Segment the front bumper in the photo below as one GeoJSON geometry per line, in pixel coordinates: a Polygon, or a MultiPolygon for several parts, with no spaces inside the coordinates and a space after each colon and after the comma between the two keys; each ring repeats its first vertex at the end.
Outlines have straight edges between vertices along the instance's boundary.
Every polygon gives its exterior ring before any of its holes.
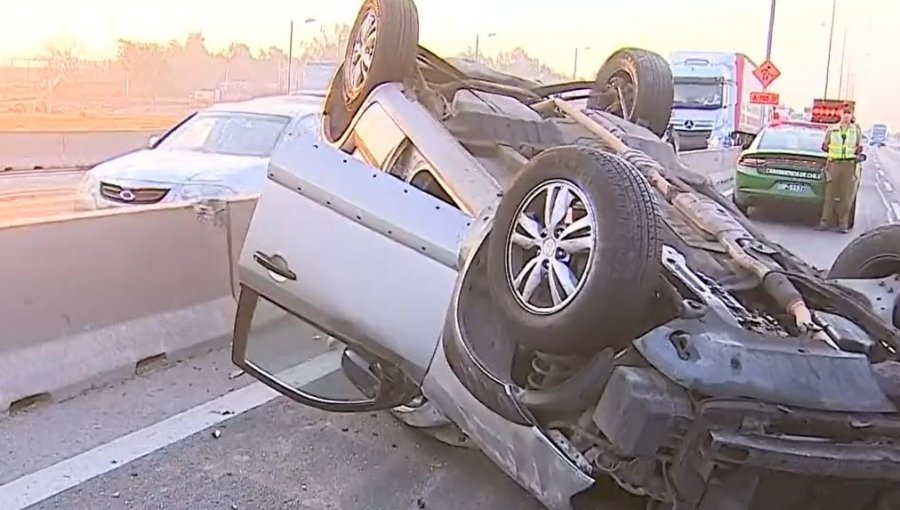
{"type": "Polygon", "coordinates": [[[741,400],[709,400],[698,404],[695,418],[675,456],[672,481],[690,508],[734,508],[752,510],[804,509],[883,510],[900,508],[900,415],[818,412],[741,400]],[[783,491],[781,498],[772,498],[773,491],[783,491]]]}

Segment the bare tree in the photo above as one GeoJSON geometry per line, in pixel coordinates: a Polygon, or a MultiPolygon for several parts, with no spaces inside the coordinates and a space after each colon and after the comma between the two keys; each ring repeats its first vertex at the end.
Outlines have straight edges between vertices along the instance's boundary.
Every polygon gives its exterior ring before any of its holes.
{"type": "Polygon", "coordinates": [[[48,67],[55,77],[57,81],[63,79],[70,77],[79,68],[82,52],[78,44],[72,39],[60,39],[46,44],[43,54],[43,58],[48,62],[48,67]]]}
{"type": "Polygon", "coordinates": [[[304,58],[318,60],[337,60],[342,58],[351,32],[351,26],[346,24],[333,25],[329,30],[322,28],[317,36],[310,42],[304,45],[304,58]]]}
{"type": "Polygon", "coordinates": [[[544,83],[564,82],[567,78],[554,70],[544,63],[528,54],[522,47],[517,47],[512,50],[500,53],[495,60],[495,64],[498,70],[514,75],[544,83]]]}

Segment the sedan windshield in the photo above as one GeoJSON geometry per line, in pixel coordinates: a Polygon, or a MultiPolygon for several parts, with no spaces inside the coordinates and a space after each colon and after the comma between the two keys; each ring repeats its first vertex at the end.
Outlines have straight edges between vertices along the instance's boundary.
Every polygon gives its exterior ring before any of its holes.
{"type": "Polygon", "coordinates": [[[242,156],[269,157],[289,121],[290,117],[249,113],[213,112],[202,112],[192,117],[161,141],[156,149],[165,150],[192,151],[242,156]]]}
{"type": "Polygon", "coordinates": [[[762,150],[796,151],[801,152],[821,152],[821,147],[824,140],[825,130],[813,127],[795,126],[781,126],[774,128],[770,128],[766,130],[761,134],[757,149],[762,150]]]}

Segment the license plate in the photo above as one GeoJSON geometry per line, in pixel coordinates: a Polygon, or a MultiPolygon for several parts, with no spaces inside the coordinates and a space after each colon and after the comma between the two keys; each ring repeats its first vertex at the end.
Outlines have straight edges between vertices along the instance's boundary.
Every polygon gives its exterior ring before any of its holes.
{"type": "Polygon", "coordinates": [[[803,193],[808,189],[806,184],[801,183],[785,182],[781,182],[777,183],[777,190],[793,193],[803,193]]]}

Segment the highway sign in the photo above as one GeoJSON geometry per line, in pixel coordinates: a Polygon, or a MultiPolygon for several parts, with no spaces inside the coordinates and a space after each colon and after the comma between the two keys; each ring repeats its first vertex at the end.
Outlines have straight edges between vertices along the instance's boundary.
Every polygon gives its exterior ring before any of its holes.
{"type": "Polygon", "coordinates": [[[752,72],[764,87],[768,87],[779,77],[781,73],[771,60],[767,60],[752,72]]]}
{"type": "Polygon", "coordinates": [[[780,97],[778,93],[770,92],[750,92],[750,104],[773,105],[778,105],[780,97]]]}

